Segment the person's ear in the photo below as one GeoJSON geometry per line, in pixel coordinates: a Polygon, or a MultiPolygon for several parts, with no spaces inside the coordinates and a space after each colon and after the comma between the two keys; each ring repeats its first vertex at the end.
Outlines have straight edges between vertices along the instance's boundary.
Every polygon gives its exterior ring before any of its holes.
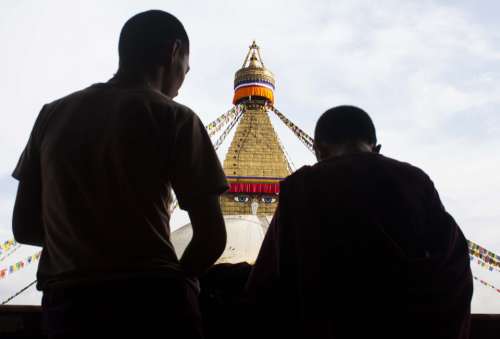
{"type": "Polygon", "coordinates": [[[317,143],[313,143],[313,149],[317,160],[320,161],[321,159],[321,151],[319,145],[317,143]]]}
{"type": "Polygon", "coordinates": [[[373,152],[379,154],[382,146],[383,145],[379,144],[374,147],[373,148],[373,152]]]}
{"type": "Polygon", "coordinates": [[[173,44],[172,47],[171,56],[170,54],[171,59],[171,63],[174,63],[174,60],[178,59],[181,56],[182,52],[182,42],[178,39],[176,39],[173,44]]]}

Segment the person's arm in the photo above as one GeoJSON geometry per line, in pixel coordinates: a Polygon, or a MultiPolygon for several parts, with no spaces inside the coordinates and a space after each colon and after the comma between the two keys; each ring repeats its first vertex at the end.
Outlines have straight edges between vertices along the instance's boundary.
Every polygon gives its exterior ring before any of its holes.
{"type": "Polygon", "coordinates": [[[198,277],[206,271],[209,267],[213,265],[223,252],[226,244],[226,229],[219,202],[219,197],[216,195],[211,195],[200,199],[191,205],[188,211],[193,231],[193,235],[191,241],[180,259],[181,265],[188,276],[198,277]]]}
{"type": "Polygon", "coordinates": [[[279,278],[279,241],[278,237],[279,229],[279,206],[278,206],[265,236],[255,263],[253,267],[246,285],[245,289],[250,299],[254,301],[259,298],[259,294],[265,294],[270,292],[279,278]]]}
{"type": "Polygon", "coordinates": [[[226,240],[226,232],[219,201],[219,196],[228,189],[228,185],[222,167],[204,126],[198,117],[192,111],[179,112],[180,116],[179,127],[174,145],[173,161],[168,162],[173,165],[172,183],[180,208],[188,212],[193,230],[193,236],[180,261],[188,277],[197,277],[206,271],[220,256],[225,248],[226,240]]]}
{"type": "Polygon", "coordinates": [[[35,175],[23,177],[21,181],[20,179],[13,213],[12,224],[12,228],[15,240],[20,243],[37,246],[43,246],[44,242],[44,234],[41,213],[41,192],[40,177],[35,175]]]}
{"type": "Polygon", "coordinates": [[[15,179],[19,180],[18,190],[14,207],[12,222],[12,228],[15,240],[20,243],[37,246],[43,246],[44,242],[44,230],[41,209],[42,204],[41,199],[41,189],[42,185],[41,180],[40,149],[42,130],[46,120],[44,116],[46,106],[43,107],[36,121],[27,144],[12,175],[15,179]]]}

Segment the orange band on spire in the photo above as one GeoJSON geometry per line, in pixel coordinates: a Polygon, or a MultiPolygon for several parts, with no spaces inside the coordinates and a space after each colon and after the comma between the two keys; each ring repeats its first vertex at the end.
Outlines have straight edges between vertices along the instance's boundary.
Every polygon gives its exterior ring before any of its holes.
{"type": "Polygon", "coordinates": [[[242,87],[236,90],[234,96],[233,100],[233,104],[236,104],[240,99],[252,96],[262,97],[267,99],[272,103],[274,103],[274,94],[272,90],[268,88],[264,87],[256,86],[248,86],[246,87],[242,87]]]}

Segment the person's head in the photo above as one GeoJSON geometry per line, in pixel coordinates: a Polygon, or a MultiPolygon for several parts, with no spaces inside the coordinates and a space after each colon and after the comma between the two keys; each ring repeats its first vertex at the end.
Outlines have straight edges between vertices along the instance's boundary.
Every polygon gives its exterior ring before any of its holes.
{"type": "Polygon", "coordinates": [[[171,97],[175,97],[184,80],[186,74],[189,69],[189,39],[187,33],[182,24],[176,17],[166,12],[158,10],[150,10],[135,15],[126,22],[121,31],[119,41],[119,74],[150,75],[160,76],[161,91],[171,97]]]}
{"type": "Polygon", "coordinates": [[[381,146],[377,145],[377,141],[375,127],[371,119],[367,113],[358,107],[345,105],[332,108],[323,113],[316,124],[314,138],[314,147],[317,159],[320,161],[334,156],[352,152],[379,152],[381,146]]]}

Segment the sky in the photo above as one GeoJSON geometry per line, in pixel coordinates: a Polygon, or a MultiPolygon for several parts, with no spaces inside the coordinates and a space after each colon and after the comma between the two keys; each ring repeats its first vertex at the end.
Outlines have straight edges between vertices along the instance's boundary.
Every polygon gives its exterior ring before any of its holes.
{"type": "MultiPolygon", "coordinates": [[[[97,82],[107,81],[114,73],[118,65],[117,42],[122,24],[134,14],[147,9],[163,9],[175,15],[184,23],[191,40],[190,71],[176,100],[191,107],[206,124],[231,108],[234,74],[241,65],[253,38],[259,43],[264,63],[276,76],[276,106],[303,130],[312,134],[316,120],[328,108],[342,104],[354,104],[366,110],[373,118],[384,155],[408,162],[421,168],[432,178],[448,211],[454,216],[467,238],[500,254],[500,155],[500,115],[496,112],[500,104],[500,23],[497,18],[500,8],[498,1],[340,1],[187,1],[95,1],[20,1],[0,3],[0,103],[2,110],[0,117],[0,242],[12,238],[11,219],[17,184],[10,176],[42,105],[97,82]]],[[[286,127],[273,117],[272,121],[296,168],[314,162],[314,158],[286,127]]],[[[500,293],[476,283],[471,310],[476,313],[500,313],[500,293]]],[[[0,300],[6,298],[35,279],[35,264],[0,281],[0,300]]],[[[500,287],[500,272],[489,272],[472,263],[473,274],[496,286],[500,287]]],[[[32,288],[12,301],[21,304],[39,304],[41,294],[32,288]]],[[[38,248],[24,246],[0,264],[3,267],[34,253],[38,248]]],[[[175,212],[172,222],[174,229],[188,222],[186,213],[175,212]]],[[[219,152],[222,161],[228,142],[219,152]]]]}

